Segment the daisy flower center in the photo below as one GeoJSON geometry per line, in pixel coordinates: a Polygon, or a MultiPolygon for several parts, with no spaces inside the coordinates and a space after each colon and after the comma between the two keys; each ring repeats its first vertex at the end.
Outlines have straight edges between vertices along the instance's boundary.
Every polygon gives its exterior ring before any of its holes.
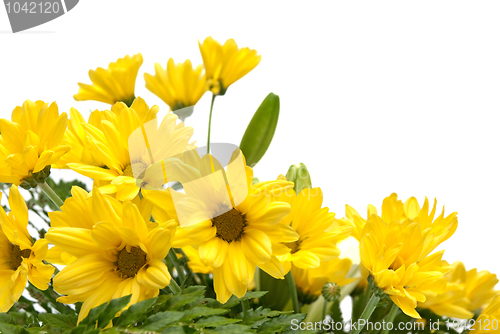
{"type": "Polygon", "coordinates": [[[297,240],[297,241],[289,243],[284,243],[285,246],[291,249],[291,252],[292,254],[295,253],[300,250],[300,240],[297,240]]]}
{"type": "Polygon", "coordinates": [[[132,164],[126,166],[126,167],[123,171],[123,175],[126,176],[130,177],[134,177],[134,172],[139,175],[135,177],[138,178],[143,178],[146,170],[148,166],[145,164],[141,162],[136,162],[138,163],[133,163],[134,167],[132,167],[132,164]]]}
{"type": "Polygon", "coordinates": [[[134,176],[133,173],[132,167],[133,166],[129,165],[123,170],[123,175],[125,176],[132,177],[134,176]]]}
{"type": "Polygon", "coordinates": [[[21,250],[19,246],[17,245],[11,244],[10,247],[11,252],[10,259],[10,264],[12,269],[15,270],[20,266],[23,260],[23,258],[29,258],[31,254],[31,250],[27,249],[21,250]]]}
{"type": "Polygon", "coordinates": [[[239,240],[243,232],[245,225],[245,220],[241,213],[234,208],[212,219],[213,226],[215,226],[217,231],[216,236],[230,243],[235,240],[239,240]]]}
{"type": "Polygon", "coordinates": [[[147,262],[147,254],[143,250],[138,247],[131,247],[130,251],[129,253],[125,247],[119,252],[118,257],[118,270],[120,274],[123,279],[134,277],[137,273],[147,262]]]}

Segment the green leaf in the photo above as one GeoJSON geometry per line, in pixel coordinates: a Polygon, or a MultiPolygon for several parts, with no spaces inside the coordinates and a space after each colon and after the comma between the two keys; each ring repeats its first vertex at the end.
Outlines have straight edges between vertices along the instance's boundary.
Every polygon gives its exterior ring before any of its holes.
{"type": "Polygon", "coordinates": [[[269,321],[265,322],[262,326],[261,325],[256,333],[269,334],[273,334],[277,332],[282,332],[291,327],[292,321],[296,320],[300,323],[305,318],[306,314],[291,314],[289,315],[282,315],[278,317],[273,318],[269,321]]]}
{"type": "Polygon", "coordinates": [[[17,326],[8,324],[0,323],[0,333],[5,334],[27,334],[28,332],[27,330],[20,326],[17,326]]]}
{"type": "MultiPolygon", "coordinates": [[[[78,186],[86,190],[86,187],[84,183],[78,180],[68,181],[60,180],[57,184],[52,178],[48,177],[45,181],[63,201],[71,196],[71,188],[74,186],[78,186]]],[[[38,201],[42,209],[46,204],[53,210],[57,210],[59,209],[50,199],[46,194],[39,190],[38,195],[38,201]]]]}
{"type": "Polygon", "coordinates": [[[127,309],[122,312],[120,316],[116,320],[115,326],[121,326],[125,327],[133,324],[137,322],[139,318],[150,310],[157,300],[157,298],[152,298],[137,303],[131,306],[127,309]]]}
{"type": "Polygon", "coordinates": [[[240,324],[249,325],[253,328],[257,328],[265,322],[269,320],[269,318],[275,317],[280,315],[284,312],[277,311],[273,311],[267,308],[265,309],[261,306],[256,309],[250,309],[237,315],[236,318],[243,320],[240,324]]]}
{"type": "Polygon", "coordinates": [[[207,330],[203,331],[206,333],[217,334],[238,334],[247,332],[250,328],[250,326],[243,325],[239,324],[228,324],[230,325],[220,326],[218,327],[213,330],[207,330]]]}
{"type": "Polygon", "coordinates": [[[77,323],[77,318],[79,318],[75,315],[55,314],[44,313],[40,313],[38,317],[38,319],[44,323],[56,328],[69,329],[71,329],[75,327],[77,323]]]}
{"type": "Polygon", "coordinates": [[[210,316],[217,315],[221,315],[229,312],[229,310],[227,309],[214,308],[202,307],[195,307],[187,311],[186,309],[184,312],[185,314],[181,321],[189,321],[197,318],[210,316]]]}
{"type": "Polygon", "coordinates": [[[170,324],[180,319],[184,316],[184,312],[167,311],[161,312],[153,315],[146,319],[145,323],[141,327],[141,329],[151,331],[156,331],[160,330],[170,324]]]}
{"type": "Polygon", "coordinates": [[[98,321],[98,327],[103,328],[107,326],[111,320],[115,318],[118,312],[124,309],[130,301],[132,295],[128,295],[123,297],[111,300],[103,311],[99,314],[98,321]]]}
{"type": "Polygon", "coordinates": [[[89,312],[89,313],[86,318],[83,319],[80,323],[80,324],[85,325],[89,324],[90,325],[94,325],[95,323],[98,319],[100,313],[103,312],[106,307],[108,303],[104,303],[92,309],[89,312]]]}
{"type": "Polygon", "coordinates": [[[247,165],[251,167],[255,166],[262,158],[270,145],[275,132],[279,116],[280,103],[278,95],[270,93],[263,101],[252,118],[243,136],[240,144],[240,148],[245,156],[247,165]]]}
{"type": "Polygon", "coordinates": [[[228,324],[239,322],[242,320],[238,319],[233,319],[220,316],[214,316],[207,318],[203,318],[201,319],[197,322],[194,324],[198,327],[216,327],[228,324]]]}
{"type": "Polygon", "coordinates": [[[277,310],[283,310],[286,305],[290,299],[290,293],[288,285],[286,280],[280,279],[276,279],[269,275],[263,271],[260,271],[260,284],[261,282],[260,290],[273,291],[273,293],[262,297],[260,301],[263,306],[266,307],[277,310]]]}

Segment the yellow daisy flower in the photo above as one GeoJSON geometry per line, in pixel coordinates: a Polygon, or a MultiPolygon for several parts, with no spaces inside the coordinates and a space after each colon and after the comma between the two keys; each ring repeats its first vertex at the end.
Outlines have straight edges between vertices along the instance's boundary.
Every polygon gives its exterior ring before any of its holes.
{"type": "MultiPolygon", "coordinates": [[[[168,255],[176,225],[175,221],[161,222],[154,228],[150,230],[148,224],[135,204],[131,202],[120,203],[94,189],[92,197],[91,213],[85,212],[85,219],[93,223],[92,228],[66,227],[51,227],[46,235],[47,240],[76,259],[59,272],[54,278],[54,289],[65,297],[61,297],[57,300],[64,303],[83,302],[78,321],[86,317],[90,309],[115,298],[132,295],[129,305],[159,295],[159,290],[169,285],[171,277],[166,265],[161,261],[168,255]]],[[[77,206],[70,206],[65,213],[66,217],[59,217],[67,220],[69,226],[72,220],[82,220],[82,213],[77,206]]]]}
{"type": "Polygon", "coordinates": [[[115,106],[113,112],[108,111],[100,112],[95,116],[101,118],[100,128],[89,123],[83,123],[91,151],[96,161],[101,161],[107,168],[79,163],[67,163],[68,167],[83,175],[87,176],[101,183],[109,183],[99,188],[103,192],[108,194],[116,193],[116,198],[121,201],[133,199],[138,193],[140,188],[137,184],[137,177],[152,164],[151,157],[157,161],[179,154],[186,148],[193,132],[192,127],[184,127],[183,123],[176,124],[177,116],[171,112],[166,115],[158,128],[155,108],[149,109],[143,100],[137,104],[143,106],[137,110],[146,109],[150,112],[138,112],[135,107],[136,101],[130,109],[121,103],[115,106]],[[143,133],[147,133],[146,138],[143,133]]]}
{"type": "Polygon", "coordinates": [[[0,119],[0,182],[11,183],[27,188],[36,187],[37,183],[43,183],[50,173],[50,166],[58,162],[61,157],[70,150],[70,146],[61,144],[67,125],[67,116],[65,112],[59,115],[57,103],[52,103],[49,107],[48,103],[38,101],[34,103],[28,100],[23,105],[15,108],[12,113],[11,120],[0,119]]]}
{"type": "MultiPolygon", "coordinates": [[[[333,229],[329,229],[333,222],[336,213],[329,212],[328,208],[322,206],[323,198],[323,194],[320,188],[303,188],[297,196],[293,189],[282,193],[276,200],[289,203],[291,207],[291,212],[280,222],[293,228],[300,237],[296,242],[282,244],[290,249],[283,251],[285,255],[280,258],[284,265],[287,273],[291,264],[301,269],[315,268],[319,267],[321,262],[330,260],[339,256],[340,252],[336,245],[339,241],[344,239],[349,236],[352,229],[350,226],[344,226],[333,229]]],[[[285,176],[280,176],[280,180],[286,180],[285,176]]]]}
{"type": "Polygon", "coordinates": [[[139,69],[143,62],[143,56],[139,53],[133,56],[127,56],[109,64],[107,69],[99,67],[95,70],[89,70],[89,77],[92,83],[91,85],[82,83],[78,83],[79,87],[79,92],[74,95],[74,99],[78,101],[92,100],[102,102],[113,105],[117,102],[123,102],[130,107],[135,98],[135,85],[136,79],[139,69]]]}
{"type": "MultiPolygon", "coordinates": [[[[192,180],[197,178],[203,181],[194,184],[184,183],[185,195],[171,190],[172,194],[180,197],[179,204],[182,208],[184,216],[192,220],[177,230],[175,247],[182,247],[193,245],[197,247],[202,264],[213,268],[214,288],[220,302],[225,303],[233,294],[241,298],[246,292],[254,277],[255,270],[257,266],[275,278],[283,279],[286,271],[274,253],[277,248],[281,248],[283,242],[293,242],[299,239],[293,228],[279,222],[291,211],[288,203],[276,201],[272,193],[279,191],[285,191],[293,187],[293,183],[280,180],[269,182],[261,182],[252,186],[253,172],[247,165],[243,178],[248,194],[239,205],[233,205],[235,194],[228,198],[227,186],[219,187],[209,175],[213,175],[211,170],[206,174],[203,168],[193,173],[202,173],[197,176],[188,176],[192,180]]],[[[153,206],[171,205],[161,201],[162,197],[151,195],[160,192],[166,193],[170,190],[145,191],[144,196],[153,202],[153,206]]],[[[208,154],[201,159],[200,166],[220,166],[212,155],[208,154]]],[[[234,175],[235,171],[228,167],[226,175],[227,179],[238,180],[240,176],[234,175]]]]}
{"type": "Polygon", "coordinates": [[[216,95],[224,95],[229,86],[247,74],[257,66],[260,62],[261,56],[257,55],[257,51],[246,47],[241,49],[232,38],[228,40],[222,45],[211,37],[207,37],[202,44],[199,41],[199,47],[203,60],[206,72],[206,76],[212,93],[216,95]]]}
{"type": "MultiPolygon", "coordinates": [[[[65,200],[59,211],[50,212],[49,215],[52,227],[71,227],[91,230],[95,223],[92,213],[92,192],[88,192],[77,186],[73,186],[71,190],[71,196],[65,200]]],[[[66,265],[74,262],[77,258],[66,252],[58,246],[54,246],[49,249],[46,256],[46,260],[53,264],[66,265]]],[[[152,205],[147,199],[140,199],[137,195],[131,202],[139,209],[142,216],[147,223],[150,230],[159,225],[149,221],[152,211],[152,205]]],[[[115,210],[118,208],[118,213],[121,217],[122,213],[119,210],[123,207],[117,200],[109,196],[104,196],[104,200],[110,203],[107,204],[115,210]]],[[[171,219],[161,220],[166,221],[171,219]]]]}
{"type": "Polygon", "coordinates": [[[34,243],[27,230],[28,220],[28,210],[25,201],[17,188],[14,184],[10,189],[9,194],[9,205],[11,210],[8,214],[0,206],[0,221],[1,225],[0,232],[0,312],[7,312],[12,306],[21,296],[26,286],[28,279],[36,287],[41,290],[46,290],[54,272],[54,267],[43,263],[46,254],[48,249],[48,242],[44,239],[39,239],[34,243]]]}
{"type": "Polygon", "coordinates": [[[190,60],[187,60],[183,63],[175,64],[173,59],[169,58],[166,69],[165,69],[158,63],[155,64],[155,76],[145,72],[144,77],[146,84],[146,88],[163,100],[170,107],[172,111],[195,105],[207,90],[206,79],[201,65],[197,66],[194,70],[190,60]]]}
{"type": "Polygon", "coordinates": [[[321,263],[319,267],[310,269],[302,269],[293,265],[291,270],[297,289],[298,296],[301,303],[305,304],[309,304],[315,301],[321,294],[323,286],[328,282],[336,283],[340,287],[358,280],[360,278],[346,278],[347,275],[352,265],[352,260],[345,258],[346,259],[335,258],[321,263]]]}
{"type": "MultiPolygon", "coordinates": [[[[438,315],[443,316],[464,319],[469,319],[473,317],[475,311],[480,310],[486,306],[499,292],[494,289],[499,281],[496,275],[485,270],[479,271],[475,268],[467,271],[462,262],[457,262],[453,263],[453,270],[440,279],[429,282],[428,292],[423,291],[426,296],[426,301],[417,305],[421,308],[427,308],[438,315]]],[[[442,261],[447,265],[447,261],[442,261]]],[[[427,288],[423,287],[424,291],[427,288]]]]}
{"type": "Polygon", "coordinates": [[[473,326],[470,331],[471,333],[480,334],[496,334],[500,333],[500,295],[497,295],[491,302],[488,306],[476,320],[473,326]]]}
{"type": "Polygon", "coordinates": [[[398,200],[396,193],[384,200],[381,218],[373,213],[368,219],[362,233],[360,245],[360,256],[362,263],[369,271],[375,282],[406,314],[415,318],[421,318],[415,309],[418,302],[424,302],[423,284],[429,281],[438,279],[453,268],[441,263],[442,251],[430,255],[435,248],[453,234],[457,227],[456,212],[444,218],[444,211],[434,221],[435,207],[430,213],[427,199],[422,210],[413,197],[404,203],[398,200]]]}
{"type": "MultiPolygon", "coordinates": [[[[71,146],[71,151],[64,155],[59,161],[57,165],[60,168],[68,168],[67,163],[78,163],[95,166],[103,167],[106,165],[101,161],[97,160],[96,155],[92,154],[92,148],[86,130],[86,124],[90,124],[103,132],[102,121],[106,119],[106,115],[110,112],[118,116],[124,108],[128,107],[122,102],[118,102],[109,109],[111,110],[102,111],[96,110],[91,113],[87,122],[79,111],[71,107],[68,128],[63,137],[63,144],[71,146]]],[[[149,107],[141,97],[137,97],[132,104],[130,108],[136,112],[141,122],[145,123],[155,118],[159,110],[158,106],[149,107]]]]}

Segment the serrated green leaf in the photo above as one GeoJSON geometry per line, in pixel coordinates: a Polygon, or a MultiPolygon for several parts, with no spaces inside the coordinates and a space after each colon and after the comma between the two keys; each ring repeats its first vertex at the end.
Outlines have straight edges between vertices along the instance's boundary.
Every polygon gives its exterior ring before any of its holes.
{"type": "Polygon", "coordinates": [[[210,316],[217,315],[221,315],[229,312],[229,310],[227,309],[218,308],[200,307],[195,307],[191,309],[182,311],[185,313],[185,314],[181,321],[189,321],[197,318],[210,316]]]}
{"type": "Polygon", "coordinates": [[[121,326],[125,327],[133,324],[137,322],[140,317],[149,311],[150,311],[151,307],[155,304],[158,298],[152,298],[137,303],[131,306],[127,309],[123,311],[121,315],[116,319],[116,326],[121,326]]]}
{"type": "Polygon", "coordinates": [[[45,313],[40,313],[38,317],[38,319],[44,323],[56,328],[69,329],[75,328],[77,321],[78,316],[74,315],[54,314],[45,313]]]}
{"type": "Polygon", "coordinates": [[[103,312],[106,307],[108,303],[106,302],[90,310],[89,313],[86,318],[83,319],[80,323],[80,324],[85,325],[90,325],[88,324],[94,325],[98,318],[100,313],[103,312]]]}
{"type": "Polygon", "coordinates": [[[103,328],[109,325],[110,321],[116,317],[116,314],[125,308],[130,301],[132,295],[128,295],[123,297],[111,300],[103,311],[99,314],[98,319],[98,328],[103,328]]]}
{"type": "Polygon", "coordinates": [[[199,304],[204,297],[204,289],[200,289],[200,287],[192,286],[184,290],[181,295],[172,296],[166,301],[164,307],[162,307],[162,310],[177,310],[189,304],[199,304]]]}
{"type": "Polygon", "coordinates": [[[166,311],[164,312],[156,313],[145,320],[144,324],[140,328],[144,330],[155,331],[160,330],[170,324],[180,319],[184,316],[184,312],[166,311]]]}
{"type": "Polygon", "coordinates": [[[194,326],[201,327],[205,327],[203,328],[210,327],[216,327],[228,324],[236,323],[237,322],[241,322],[241,320],[239,319],[233,319],[220,316],[214,316],[207,318],[203,318],[196,322],[194,326]]]}
{"type": "Polygon", "coordinates": [[[20,326],[12,325],[10,324],[0,323],[0,333],[5,334],[27,334],[28,332],[27,330],[20,326]]]}
{"type": "Polygon", "coordinates": [[[265,322],[263,325],[258,328],[257,333],[268,334],[273,334],[277,332],[283,332],[291,327],[292,321],[296,319],[299,323],[305,318],[306,314],[290,314],[288,315],[282,315],[278,317],[275,317],[270,320],[265,322]]]}
{"type": "Polygon", "coordinates": [[[248,332],[249,329],[250,331],[250,326],[243,325],[239,324],[228,324],[230,325],[220,326],[218,327],[213,330],[205,330],[204,332],[208,334],[208,333],[215,334],[238,334],[248,332]]]}
{"type": "Polygon", "coordinates": [[[263,101],[252,118],[243,136],[240,144],[240,148],[245,156],[247,165],[253,167],[261,160],[270,145],[275,132],[279,116],[280,104],[279,97],[271,92],[263,101]]]}
{"type": "Polygon", "coordinates": [[[261,306],[256,309],[250,309],[237,315],[236,318],[241,319],[243,321],[239,324],[248,325],[253,328],[257,328],[263,324],[264,322],[269,320],[269,318],[275,317],[280,315],[284,312],[276,311],[272,311],[271,309],[265,308],[265,309],[261,306]]]}

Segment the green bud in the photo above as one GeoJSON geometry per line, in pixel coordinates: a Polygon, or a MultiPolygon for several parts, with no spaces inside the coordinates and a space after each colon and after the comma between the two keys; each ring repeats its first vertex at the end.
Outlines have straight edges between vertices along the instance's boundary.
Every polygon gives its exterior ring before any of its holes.
{"type": "Polygon", "coordinates": [[[302,162],[298,165],[291,165],[286,175],[286,180],[294,182],[294,189],[297,195],[302,189],[307,188],[311,188],[312,186],[311,178],[308,170],[306,166],[302,162]]]}
{"type": "Polygon", "coordinates": [[[28,190],[32,188],[36,188],[38,184],[44,183],[46,179],[50,176],[51,170],[51,166],[47,165],[44,169],[36,173],[32,173],[30,176],[23,179],[21,184],[20,185],[21,188],[28,190]]]}
{"type": "Polygon", "coordinates": [[[322,291],[322,295],[327,302],[332,302],[338,300],[340,297],[340,288],[336,283],[328,282],[323,286],[322,291]]]}

